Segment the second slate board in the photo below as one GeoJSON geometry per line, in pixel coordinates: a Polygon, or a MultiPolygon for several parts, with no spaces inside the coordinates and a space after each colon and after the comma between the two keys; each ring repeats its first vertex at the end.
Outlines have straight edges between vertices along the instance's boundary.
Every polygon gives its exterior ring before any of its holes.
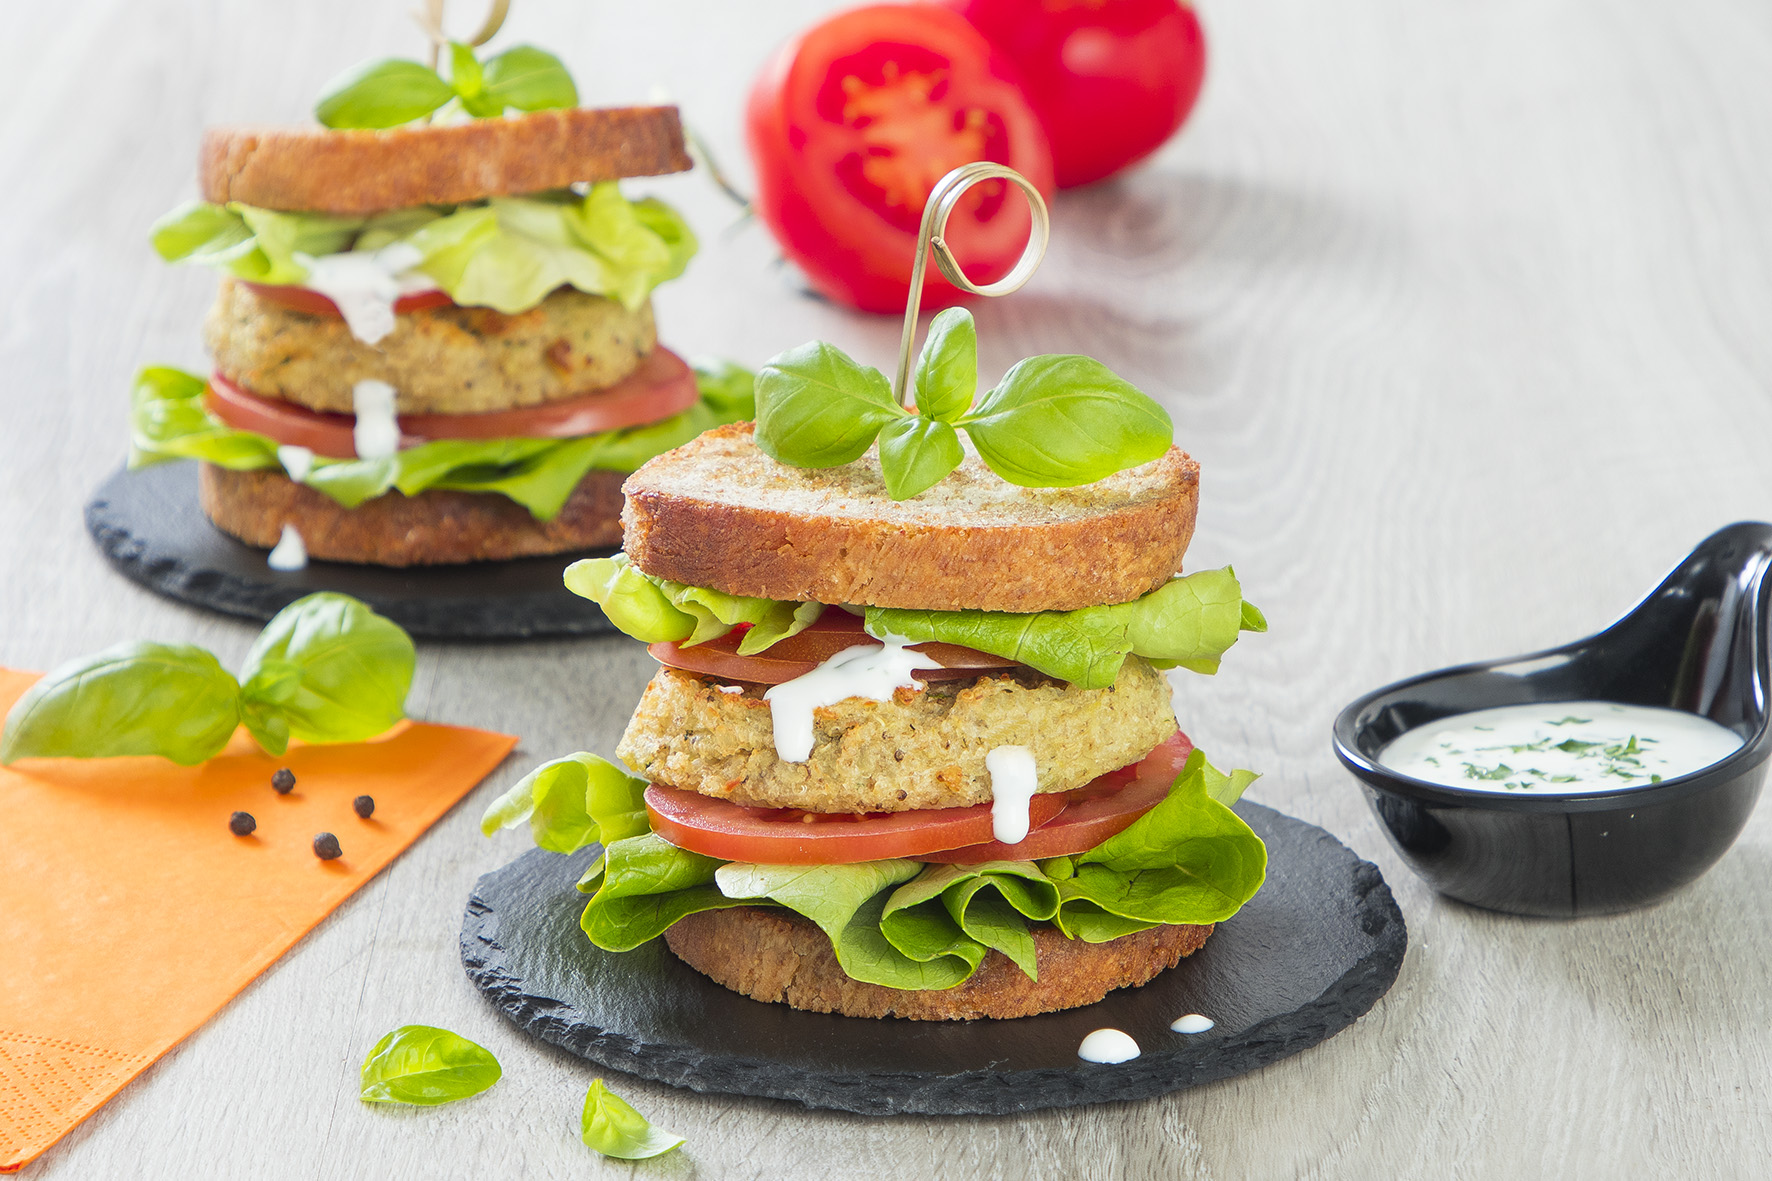
{"type": "Polygon", "coordinates": [[[577,925],[586,898],[574,886],[596,848],[565,857],[537,849],[479,880],[465,918],[460,947],[467,973],[509,1019],[542,1039],[610,1068],[700,1091],[743,1094],[867,1114],[1004,1114],[1048,1107],[1140,1099],[1248,1072],[1326,1040],[1370,1009],[1394,982],[1407,945],[1403,918],[1379,872],[1322,829],[1247,801],[1236,808],[1269,846],[1269,871],[1263,888],[1196,953],[1143,988],[1122,990],[1084,1008],[1009,1021],[937,1022],[862,1019],[803,1012],[751,1000],[719,986],[675,959],[660,939],[624,954],[605,953],[588,943],[577,925]],[[1083,1036],[1104,1026],[1130,1033],[1144,1052],[1124,1065],[1093,1065],[1075,1057],[1083,1036]],[[1189,1036],[1170,1032],[1173,1019],[1197,1011],[1217,1021],[1209,1033],[1189,1036]]]}

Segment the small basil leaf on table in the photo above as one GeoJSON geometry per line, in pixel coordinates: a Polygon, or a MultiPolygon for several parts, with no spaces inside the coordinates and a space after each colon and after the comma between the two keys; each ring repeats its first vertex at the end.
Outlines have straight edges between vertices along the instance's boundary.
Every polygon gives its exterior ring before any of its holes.
{"type": "Polygon", "coordinates": [[[908,413],[894,401],[888,381],[878,370],[861,365],[834,346],[818,340],[780,354],[758,372],[755,392],[757,413],[755,438],[759,448],[776,461],[799,467],[823,468],[848,464],[863,455],[886,424],[908,413]]]}
{"type": "Polygon", "coordinates": [[[242,694],[242,710],[262,728],[272,728],[267,719],[277,717],[286,722],[289,735],[307,742],[334,743],[362,741],[380,734],[402,719],[415,665],[415,648],[406,632],[356,599],[328,591],[303,597],[276,614],[249,650],[242,676],[252,692],[242,694]],[[297,671],[297,681],[291,690],[286,666],[297,671]]]}
{"type": "Polygon", "coordinates": [[[581,1118],[581,1138],[586,1145],[604,1156],[632,1160],[652,1158],[673,1150],[685,1142],[684,1138],[654,1127],[628,1103],[606,1088],[602,1080],[598,1078],[590,1084],[581,1118]]]}
{"type": "Polygon", "coordinates": [[[497,54],[483,63],[485,92],[499,103],[500,111],[510,106],[525,111],[574,107],[578,103],[578,93],[569,72],[556,56],[533,46],[519,45],[497,54]]]}
{"type": "Polygon", "coordinates": [[[1066,487],[1085,484],[1162,456],[1172,444],[1173,426],[1168,414],[1154,401],[1092,358],[1076,355],[1042,355],[1017,363],[958,424],[967,431],[985,463],[1004,480],[1026,487],[1066,487]]]}
{"type": "Polygon", "coordinates": [[[896,501],[912,498],[938,483],[960,464],[964,454],[955,429],[949,423],[920,415],[890,421],[879,434],[879,452],[883,478],[889,496],[896,501]]]}
{"type": "Polygon", "coordinates": [[[199,763],[223,750],[239,722],[239,685],[211,653],[192,645],[134,641],[61,665],[33,685],[9,710],[0,744],[0,764],[26,757],[66,757],[89,758],[157,754],[185,766],[199,763]]]}
{"type": "Polygon", "coordinates": [[[387,1034],[374,1046],[362,1064],[360,1097],[363,1101],[431,1106],[466,1098],[484,1092],[500,1079],[502,1071],[495,1057],[484,1048],[448,1030],[424,1025],[404,1025],[387,1034]]]}
{"type": "Polygon", "coordinates": [[[378,129],[394,127],[430,114],[454,97],[454,89],[433,70],[415,61],[389,58],[368,62],[341,75],[328,85],[313,111],[320,124],[335,129],[378,129]]]}
{"type": "Polygon", "coordinates": [[[971,313],[962,308],[948,308],[934,317],[916,367],[915,380],[915,401],[920,414],[951,423],[964,415],[971,405],[977,388],[977,340],[975,324],[971,313]]]}

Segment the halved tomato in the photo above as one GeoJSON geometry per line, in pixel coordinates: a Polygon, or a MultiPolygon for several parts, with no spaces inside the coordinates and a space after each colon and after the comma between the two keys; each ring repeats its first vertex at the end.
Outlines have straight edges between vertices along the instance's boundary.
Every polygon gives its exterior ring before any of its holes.
{"type": "MultiPolygon", "coordinates": [[[[689,408],[700,397],[693,370],[675,353],[661,347],[653,349],[635,372],[615,386],[540,406],[476,414],[427,414],[399,416],[402,449],[438,439],[568,438],[662,420],[689,408]]],[[[317,412],[294,404],[253,394],[215,373],[204,404],[228,425],[268,436],[280,444],[300,445],[328,458],[354,458],[353,415],[317,412]]]]}
{"type": "Polygon", "coordinates": [[[1090,850],[1123,830],[1164,799],[1193,748],[1187,736],[1179,731],[1138,763],[1103,776],[1068,794],[1068,806],[1052,820],[1034,828],[1024,840],[1012,846],[994,840],[932,854],[914,855],[917,860],[942,863],[975,864],[995,860],[1023,860],[1072,855],[1090,850]]]}
{"type": "MultiPolygon", "coordinates": [[[[833,606],[805,630],[755,655],[739,655],[737,651],[747,629],[741,628],[710,641],[687,647],[671,642],[653,643],[648,649],[660,663],[683,670],[726,679],[774,686],[809,673],[826,660],[849,647],[879,642],[865,632],[862,618],[833,606]]],[[[943,668],[918,670],[914,675],[923,681],[976,676],[985,671],[1017,667],[1014,661],[961,646],[942,643],[913,644],[912,649],[941,662],[943,668]]]]}
{"type": "MultiPolygon", "coordinates": [[[[765,864],[842,864],[914,856],[976,844],[992,832],[991,805],[862,815],[809,813],[796,809],[756,809],[678,789],[653,784],[643,795],[653,831],[680,848],[725,860],[765,864]]],[[[1037,795],[1030,803],[1030,824],[1038,825],[1050,820],[1066,806],[1063,796],[1037,795]]]]}
{"type": "MultiPolygon", "coordinates": [[[[315,290],[300,286],[276,286],[243,281],[243,285],[260,298],[293,310],[313,315],[342,318],[336,303],[329,297],[315,290]]],[[[392,308],[397,315],[435,307],[452,306],[454,301],[440,288],[401,296],[396,300],[392,308]]]]}

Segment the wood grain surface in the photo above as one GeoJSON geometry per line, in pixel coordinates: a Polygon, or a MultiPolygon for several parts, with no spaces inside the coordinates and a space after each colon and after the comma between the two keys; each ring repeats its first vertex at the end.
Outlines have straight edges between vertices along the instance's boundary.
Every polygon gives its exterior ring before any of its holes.
{"type": "MultiPolygon", "coordinates": [[[[609,1080],[653,1120],[690,1138],[681,1154],[636,1167],[601,1160],[577,1141],[577,1114],[594,1069],[517,1035],[480,1000],[456,960],[459,911],[477,875],[517,855],[527,838],[478,836],[480,807],[531,764],[577,748],[610,752],[652,663],[628,640],[423,647],[411,706],[419,716],[521,733],[519,754],[455,813],[225,1010],[28,1170],[36,1178],[631,1176],[702,1178],[1750,1177],[1772,1175],[1772,820],[1763,808],[1731,853],[1703,880],[1648,912],[1575,922],[1523,921],[1438,899],[1402,866],[1329,749],[1330,718],[1358,691],[1421,669],[1543,647],[1593,630],[1627,608],[1700,538],[1729,520],[1772,517],[1772,9],[1759,0],[1497,0],[1484,4],[1200,0],[1213,54],[1205,95],[1186,134],[1126,179],[1058,198],[1050,259],[1026,291],[977,311],[987,378],[1029,352],[1090,351],[1164,401],[1205,474],[1192,566],[1232,561],[1273,628],[1238,645],[1218,677],[1178,680],[1185,729],[1220,762],[1264,770],[1252,797],[1327,827],[1382,867],[1408,916],[1413,944],[1397,986],[1374,1012],[1330,1042],[1254,1075],[1141,1104],[992,1119],[865,1119],[609,1080]],[[355,1099],[357,1064],[380,1033],[407,1021],[448,1026],[494,1049],[506,1077],[486,1096],[441,1109],[380,1110],[355,1099]]],[[[197,330],[214,278],[161,265],[144,241],[149,221],[195,191],[196,143],[205,123],[295,120],[333,74],[367,56],[419,50],[405,3],[72,0],[4,6],[9,99],[0,118],[0,663],[41,668],[128,637],[194,640],[237,662],[256,629],[158,600],[108,570],[80,527],[85,496],[124,457],[127,381],[143,361],[202,362],[197,330]]],[[[634,4],[523,0],[508,35],[561,50],[591,103],[673,95],[743,185],[742,94],[766,51],[833,4],[688,0],[634,4]]],[[[705,241],[689,275],[658,295],[660,337],[674,348],[755,362],[816,336],[887,366],[899,327],[808,299],[766,235],[693,174],[629,186],[679,203],[705,241]]]]}

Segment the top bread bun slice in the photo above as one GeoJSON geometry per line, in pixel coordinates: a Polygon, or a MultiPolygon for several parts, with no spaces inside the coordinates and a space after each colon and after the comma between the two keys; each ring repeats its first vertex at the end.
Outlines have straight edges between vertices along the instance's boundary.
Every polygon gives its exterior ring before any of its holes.
{"type": "Polygon", "coordinates": [[[204,132],[198,174],[204,199],[214,203],[238,202],[271,210],[363,215],[430,204],[450,205],[497,196],[530,194],[584,183],[685,171],[692,166],[675,106],[555,109],[448,124],[414,124],[382,130],[305,127],[214,127],[204,132]]]}
{"type": "Polygon", "coordinates": [[[801,470],[766,457],[754,442],[751,422],[719,427],[645,464],[624,483],[624,547],[632,563],[649,575],[739,595],[783,600],[949,611],[971,609],[1024,613],[1071,610],[1133,600],[1164,583],[1178,571],[1195,526],[1199,466],[1180,449],[1092,484],[1071,488],[1027,489],[1006,483],[971,453],[951,475],[914,499],[894,501],[887,495],[875,451],[844,467],[801,470]]]}

